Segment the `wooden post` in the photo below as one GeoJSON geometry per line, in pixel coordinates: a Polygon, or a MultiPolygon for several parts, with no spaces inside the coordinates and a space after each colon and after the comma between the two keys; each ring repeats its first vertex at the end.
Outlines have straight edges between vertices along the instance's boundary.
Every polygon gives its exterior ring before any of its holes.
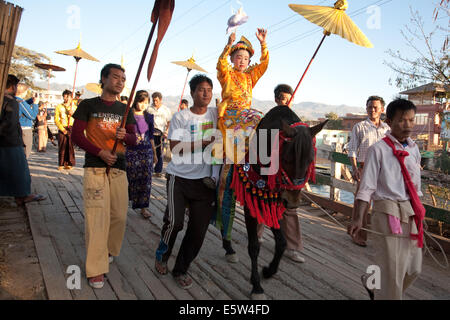
{"type": "MultiPolygon", "coordinates": [[[[341,177],[341,164],[336,162],[334,162],[334,160],[330,158],[331,163],[330,168],[330,176],[340,180],[341,177]]],[[[330,199],[334,201],[340,201],[340,190],[331,185],[330,188],[330,199]]],[[[339,152],[340,152],[341,148],[339,144],[336,144],[336,145],[332,147],[332,151],[339,152]]]]}
{"type": "MultiPolygon", "coordinates": [[[[11,58],[14,47],[17,34],[23,9],[23,8],[14,5],[0,0],[0,108],[3,104],[3,99],[5,91],[7,78],[11,62],[11,58]]],[[[1,113],[1,108],[0,109],[0,115],[1,113]]]]}

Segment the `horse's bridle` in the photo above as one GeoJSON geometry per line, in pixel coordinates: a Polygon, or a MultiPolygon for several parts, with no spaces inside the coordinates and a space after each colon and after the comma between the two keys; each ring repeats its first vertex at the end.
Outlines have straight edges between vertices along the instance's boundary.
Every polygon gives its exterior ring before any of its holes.
{"type": "MultiPolygon", "coordinates": [[[[280,163],[280,169],[276,176],[279,186],[280,190],[301,190],[306,184],[311,177],[315,182],[315,162],[316,154],[317,150],[315,146],[315,136],[312,142],[314,150],[314,158],[308,168],[306,175],[303,179],[294,179],[294,181],[291,180],[283,167],[281,160],[280,163]]],[[[283,146],[285,142],[292,142],[292,138],[284,136],[283,132],[279,132],[279,154],[282,155],[283,146]]],[[[310,127],[306,124],[301,122],[297,122],[289,126],[293,128],[303,125],[302,126],[310,127]]]]}

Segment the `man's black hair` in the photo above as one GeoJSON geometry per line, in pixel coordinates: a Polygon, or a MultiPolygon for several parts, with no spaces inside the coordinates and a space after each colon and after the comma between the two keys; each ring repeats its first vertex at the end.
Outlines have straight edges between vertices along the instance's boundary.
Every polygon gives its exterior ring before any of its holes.
{"type": "Polygon", "coordinates": [[[367,99],[366,104],[366,108],[368,104],[371,101],[380,101],[381,104],[384,109],[385,105],[385,102],[383,98],[379,96],[374,95],[372,96],[371,96],[367,99]]]}
{"type": "Polygon", "coordinates": [[[181,104],[184,104],[188,106],[189,104],[188,100],[186,99],[182,99],[181,102],[181,104]]]}
{"type": "Polygon", "coordinates": [[[125,101],[123,100],[128,101],[129,100],[128,96],[121,96],[120,99],[121,101],[125,101]]]}
{"type": "Polygon", "coordinates": [[[101,87],[103,90],[104,86],[102,79],[103,77],[108,78],[108,77],[110,73],[111,69],[116,69],[120,70],[125,73],[125,69],[120,66],[121,65],[115,64],[106,64],[101,71],[101,75],[100,80],[101,87]]]}
{"type": "Polygon", "coordinates": [[[198,85],[204,82],[207,82],[213,89],[213,84],[211,79],[205,75],[201,74],[197,74],[191,79],[189,83],[191,92],[195,92],[196,89],[198,85]]]}
{"type": "Polygon", "coordinates": [[[286,84],[280,84],[274,89],[274,93],[275,99],[279,99],[281,93],[285,93],[288,94],[293,95],[293,91],[292,87],[286,84]]]}
{"type": "Polygon", "coordinates": [[[63,91],[62,96],[64,97],[66,95],[72,96],[72,91],[71,91],[67,89],[63,91]]]}
{"type": "Polygon", "coordinates": [[[393,101],[387,106],[386,114],[386,118],[392,120],[393,120],[399,110],[403,113],[410,110],[414,110],[415,113],[417,110],[416,106],[411,101],[403,99],[397,99],[393,101]]]}
{"type": "Polygon", "coordinates": [[[161,101],[162,99],[162,94],[159,92],[154,92],[152,95],[152,99],[159,98],[161,101]]]}
{"type": "Polygon", "coordinates": [[[9,74],[7,78],[6,89],[11,88],[9,87],[17,85],[20,81],[20,79],[15,76],[11,74],[9,74]]]}

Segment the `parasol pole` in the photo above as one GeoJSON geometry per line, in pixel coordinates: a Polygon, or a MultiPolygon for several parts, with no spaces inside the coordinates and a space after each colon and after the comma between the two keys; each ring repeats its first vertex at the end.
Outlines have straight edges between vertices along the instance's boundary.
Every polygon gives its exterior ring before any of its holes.
{"type": "Polygon", "coordinates": [[[79,62],[81,59],[81,57],[74,57],[76,61],[76,68],[75,72],[73,88],[72,93],[72,98],[74,98],[75,94],[75,89],[77,74],[78,66],[79,62]]]}
{"type": "MultiPolygon", "coordinates": [[[[150,45],[155,29],[159,19],[159,16],[155,22],[154,22],[145,48],[143,53],[139,67],[137,73],[130,95],[124,115],[121,123],[120,128],[124,128],[133,100],[135,92],[140,76],[150,45]]],[[[116,139],[113,148],[111,152],[114,154],[116,152],[118,141],[117,137],[116,139]]],[[[110,171],[110,166],[108,166],[106,170],[106,174],[108,175],[110,171]]]]}
{"type": "Polygon", "coordinates": [[[47,93],[49,96],[50,92],[49,94],[50,90],[50,81],[51,69],[49,69],[48,72],[48,91],[47,93]]]}
{"type": "Polygon", "coordinates": [[[324,35],[320,43],[315,52],[308,65],[301,78],[290,99],[287,105],[290,105],[293,100],[296,93],[305,76],[311,65],[316,56],[326,37],[330,35],[330,33],[326,31],[324,31],[324,35]]]}
{"type": "Polygon", "coordinates": [[[178,106],[178,111],[180,111],[181,106],[184,94],[188,79],[189,73],[190,73],[192,69],[187,68],[189,69],[187,69],[188,71],[185,82],[182,93],[180,100],[179,107],[178,106]]]}

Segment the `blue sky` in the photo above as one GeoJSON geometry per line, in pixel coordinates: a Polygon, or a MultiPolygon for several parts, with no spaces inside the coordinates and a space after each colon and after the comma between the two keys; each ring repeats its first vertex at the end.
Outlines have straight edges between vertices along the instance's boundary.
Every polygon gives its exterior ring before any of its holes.
{"type": "MultiPolygon", "coordinates": [[[[56,73],[55,82],[72,84],[75,67],[75,59],[54,53],[54,51],[76,48],[81,35],[83,49],[101,61],[97,63],[84,60],[80,62],[76,86],[98,81],[100,71],[103,65],[110,62],[120,63],[123,54],[129,88],[132,85],[151,25],[150,16],[154,1],[134,0],[124,1],[88,0],[8,0],[26,9],[23,13],[16,44],[45,54],[52,59],[52,63],[67,68],[66,72],[56,73]]],[[[383,65],[383,60],[389,60],[387,49],[399,50],[407,55],[411,52],[399,32],[410,20],[409,5],[420,12],[427,26],[431,27],[435,0],[350,0],[347,12],[375,46],[370,49],[362,48],[334,35],[327,38],[311,67],[295,98],[295,103],[310,101],[338,105],[342,104],[363,107],[368,95],[378,94],[390,101],[399,90],[388,84],[388,79],[394,75],[387,66],[383,65]]],[[[193,55],[199,65],[208,71],[214,82],[214,93],[219,94],[221,89],[216,79],[215,67],[219,56],[228,39],[225,33],[227,20],[231,15],[231,6],[236,10],[240,7],[237,1],[213,0],[176,0],[172,23],[161,46],[155,71],[149,84],[144,71],[137,89],[160,91],[165,95],[180,95],[187,72],[184,68],[174,65],[171,61],[186,60],[193,55]]],[[[281,0],[240,0],[250,20],[237,30],[237,39],[243,34],[252,42],[256,52],[252,62],[259,61],[259,44],[255,35],[257,27],[268,28],[267,40],[270,57],[269,69],[253,90],[253,96],[261,100],[273,100],[273,88],[280,83],[287,83],[295,87],[299,80],[322,36],[320,29],[287,7],[290,3],[332,6],[335,0],[302,0],[298,2],[281,0]]]]}

